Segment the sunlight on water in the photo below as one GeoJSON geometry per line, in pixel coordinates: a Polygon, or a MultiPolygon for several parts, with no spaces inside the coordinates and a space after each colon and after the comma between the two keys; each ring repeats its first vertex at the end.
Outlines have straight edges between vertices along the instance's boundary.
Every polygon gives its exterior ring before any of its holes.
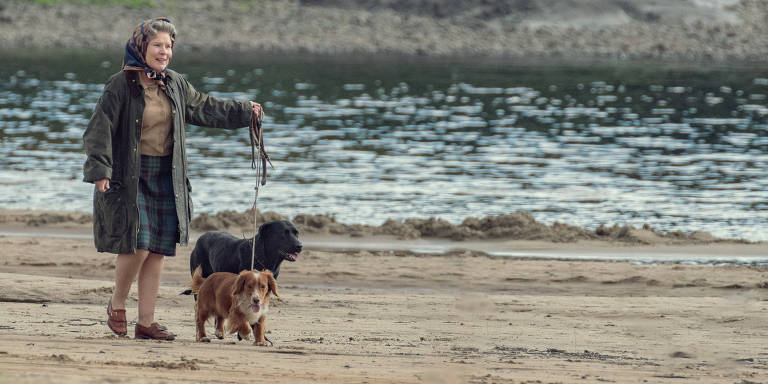
{"type": "MultiPolygon", "coordinates": [[[[768,133],[766,97],[768,82],[760,69],[695,69],[640,67],[537,67],[426,62],[338,62],[272,59],[257,63],[234,62],[226,67],[199,62],[174,62],[196,88],[218,97],[260,101],[266,107],[266,145],[276,167],[260,194],[259,207],[291,216],[300,213],[329,213],[345,223],[379,224],[388,218],[439,216],[455,223],[467,218],[529,210],[539,220],[550,223],[556,221],[593,228],[603,224],[648,224],[665,230],[706,231],[718,236],[768,240],[768,133]]],[[[81,182],[83,160],[81,136],[107,78],[118,68],[103,54],[77,66],[50,64],[50,58],[0,59],[0,208],[90,210],[91,186],[81,182]]],[[[252,205],[254,180],[246,131],[227,131],[190,126],[187,143],[196,212],[246,209],[252,205]]]]}

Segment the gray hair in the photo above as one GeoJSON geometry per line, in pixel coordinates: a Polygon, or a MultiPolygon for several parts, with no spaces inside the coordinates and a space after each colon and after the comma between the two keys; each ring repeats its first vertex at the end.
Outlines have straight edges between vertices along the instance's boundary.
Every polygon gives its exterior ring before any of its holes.
{"type": "Polygon", "coordinates": [[[172,43],[175,43],[176,35],[176,30],[175,26],[171,22],[160,19],[154,19],[148,23],[147,30],[150,39],[156,37],[158,33],[162,32],[169,33],[172,43]]]}

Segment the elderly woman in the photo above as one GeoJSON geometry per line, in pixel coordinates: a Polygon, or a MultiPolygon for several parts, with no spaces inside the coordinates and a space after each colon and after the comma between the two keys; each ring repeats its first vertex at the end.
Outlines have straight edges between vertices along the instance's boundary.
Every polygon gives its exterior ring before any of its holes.
{"type": "Polygon", "coordinates": [[[84,134],[84,144],[87,156],[84,168],[84,181],[94,183],[94,238],[97,251],[117,254],[114,291],[107,306],[107,325],[116,335],[127,335],[126,302],[133,279],[138,275],[138,320],[135,327],[135,338],[173,340],[175,336],[155,321],[154,314],[164,257],[175,255],[176,244],[187,245],[192,208],[185,150],[185,123],[230,129],[247,126],[252,115],[261,113],[260,104],[218,99],[199,92],[178,73],[168,69],[176,38],[176,28],[167,18],[154,18],[141,23],[127,42],[122,70],[108,80],[84,134]]]}

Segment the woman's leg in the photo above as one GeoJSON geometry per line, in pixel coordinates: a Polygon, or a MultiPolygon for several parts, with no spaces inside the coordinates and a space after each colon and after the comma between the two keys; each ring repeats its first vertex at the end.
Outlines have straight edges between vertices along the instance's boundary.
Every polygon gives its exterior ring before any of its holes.
{"type": "Polygon", "coordinates": [[[138,272],[138,295],[139,299],[138,308],[139,317],[137,323],[145,327],[149,327],[154,321],[155,306],[157,301],[158,292],[164,261],[164,255],[153,253],[149,253],[142,264],[138,272]]]}
{"type": "Polygon", "coordinates": [[[111,300],[113,309],[125,309],[125,304],[130,291],[131,285],[137,273],[143,265],[148,254],[148,250],[138,250],[135,254],[118,254],[115,270],[115,286],[111,300]]]}

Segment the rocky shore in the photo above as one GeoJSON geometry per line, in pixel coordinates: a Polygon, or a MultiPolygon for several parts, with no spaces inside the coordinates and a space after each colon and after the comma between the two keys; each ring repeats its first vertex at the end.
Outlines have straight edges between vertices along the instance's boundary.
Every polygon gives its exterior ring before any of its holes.
{"type": "Polygon", "coordinates": [[[521,58],[648,59],[699,61],[764,61],[768,55],[768,2],[760,0],[684,0],[669,2],[646,0],[587,0],[579,2],[515,0],[438,1],[350,0],[235,1],[229,0],[151,1],[152,7],[138,8],[110,5],[100,6],[77,4],[44,5],[23,1],[4,1],[0,11],[0,49],[55,48],[119,49],[137,23],[151,16],[165,15],[174,20],[180,30],[177,51],[219,50],[228,52],[338,54],[379,54],[521,58]]]}
{"type": "MultiPolygon", "coordinates": [[[[646,225],[640,228],[625,225],[601,226],[593,230],[558,222],[548,225],[538,221],[529,213],[521,212],[478,218],[470,216],[457,225],[436,217],[399,221],[390,219],[377,226],[339,223],[332,216],[315,214],[300,214],[291,218],[272,211],[256,212],[255,221],[257,225],[274,220],[291,220],[303,234],[336,235],[358,238],[368,238],[372,236],[391,236],[400,240],[427,239],[446,239],[454,241],[491,240],[526,241],[539,241],[554,243],[598,242],[608,244],[635,245],[658,245],[751,244],[746,240],[717,238],[706,232],[687,233],[682,231],[663,232],[646,225]]],[[[0,210],[0,225],[20,226],[30,228],[53,227],[90,227],[93,215],[83,212],[29,211],[0,210]]],[[[240,212],[225,210],[212,215],[204,213],[195,216],[191,224],[192,230],[201,233],[208,231],[229,231],[233,233],[251,233],[254,223],[254,214],[252,210],[240,212]]]]}
{"type": "MultiPolygon", "coordinates": [[[[256,222],[260,224],[272,220],[291,220],[304,233],[315,233],[361,237],[381,235],[388,235],[403,239],[436,238],[458,241],[467,240],[491,240],[495,239],[518,240],[532,240],[559,243],[569,243],[581,241],[598,241],[636,245],[665,244],[707,244],[720,242],[735,243],[746,243],[746,241],[734,239],[720,239],[703,232],[685,233],[680,231],[665,233],[654,229],[647,225],[641,228],[629,226],[602,226],[594,230],[557,222],[551,225],[547,225],[536,220],[527,211],[479,218],[471,217],[456,225],[439,218],[410,219],[399,221],[390,219],[378,226],[339,223],[334,218],[327,215],[317,215],[301,214],[291,219],[271,211],[257,213],[256,222]]],[[[202,214],[193,219],[192,228],[198,231],[225,230],[246,231],[253,226],[254,219],[252,211],[241,212],[223,211],[214,215],[202,214]]]]}

